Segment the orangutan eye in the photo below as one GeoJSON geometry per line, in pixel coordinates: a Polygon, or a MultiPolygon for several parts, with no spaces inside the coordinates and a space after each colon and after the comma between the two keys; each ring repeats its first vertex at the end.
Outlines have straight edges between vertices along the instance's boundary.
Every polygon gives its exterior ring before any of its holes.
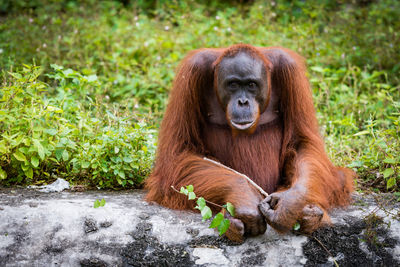
{"type": "Polygon", "coordinates": [[[239,85],[237,82],[230,82],[228,85],[230,89],[234,89],[232,90],[238,89],[239,85]]]}
{"type": "Polygon", "coordinates": [[[254,92],[257,90],[257,84],[254,82],[249,82],[247,85],[249,91],[254,92]]]}
{"type": "Polygon", "coordinates": [[[251,88],[252,89],[256,87],[256,84],[254,82],[250,82],[248,85],[250,89],[251,88]]]}

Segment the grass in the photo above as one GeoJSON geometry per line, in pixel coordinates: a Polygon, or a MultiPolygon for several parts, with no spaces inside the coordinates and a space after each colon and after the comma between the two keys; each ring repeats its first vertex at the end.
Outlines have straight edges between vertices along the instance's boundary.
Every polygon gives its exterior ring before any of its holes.
{"type": "Polygon", "coordinates": [[[400,2],[393,0],[363,2],[333,1],[256,1],[244,4],[221,1],[208,1],[204,3],[193,1],[138,1],[126,6],[114,1],[101,2],[85,1],[82,5],[75,1],[27,1],[21,0],[0,5],[3,14],[0,26],[0,66],[2,70],[0,100],[0,183],[5,185],[49,182],[56,174],[75,183],[106,188],[138,186],[149,172],[154,155],[155,138],[177,65],[188,51],[202,47],[221,47],[240,42],[261,46],[285,46],[298,52],[306,58],[320,124],[329,155],[336,164],[352,167],[359,173],[359,188],[387,191],[399,191],[400,179],[400,88],[399,84],[400,70],[400,2]],[[44,155],[39,153],[38,146],[31,148],[37,139],[45,149],[44,155]],[[38,132],[31,124],[32,119],[43,129],[38,132]],[[126,150],[112,152],[117,143],[126,150]]]}

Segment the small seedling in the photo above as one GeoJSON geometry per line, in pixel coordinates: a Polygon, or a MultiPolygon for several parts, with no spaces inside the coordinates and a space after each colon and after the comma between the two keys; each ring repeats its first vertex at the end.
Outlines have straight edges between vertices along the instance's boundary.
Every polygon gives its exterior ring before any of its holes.
{"type": "Polygon", "coordinates": [[[296,222],[293,227],[294,232],[295,231],[298,231],[300,228],[300,223],[298,222],[296,222]]]}
{"type": "Polygon", "coordinates": [[[104,198],[100,199],[102,200],[96,199],[94,203],[94,208],[96,208],[103,207],[106,203],[105,199],[104,198]]]}
{"type": "MultiPolygon", "coordinates": [[[[212,220],[210,224],[209,228],[217,228],[219,235],[223,234],[229,229],[230,223],[229,219],[226,219],[224,215],[227,211],[233,218],[235,215],[235,209],[233,205],[229,202],[222,206],[219,205],[206,200],[202,197],[197,197],[193,191],[194,189],[193,185],[189,185],[185,187],[181,187],[179,193],[183,194],[187,196],[189,200],[193,200],[197,199],[196,202],[196,209],[200,210],[202,216],[203,222],[211,218],[212,218],[212,213],[211,209],[207,205],[207,203],[218,206],[222,209],[221,212],[217,213],[212,220]]],[[[173,186],[172,189],[176,190],[173,186]]]]}

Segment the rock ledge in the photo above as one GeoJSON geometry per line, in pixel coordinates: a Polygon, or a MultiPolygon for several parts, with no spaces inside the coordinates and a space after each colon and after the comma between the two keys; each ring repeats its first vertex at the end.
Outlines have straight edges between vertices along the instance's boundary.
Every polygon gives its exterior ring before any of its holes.
{"type": "Polygon", "coordinates": [[[262,236],[247,239],[244,244],[238,245],[220,237],[203,222],[202,224],[200,214],[171,210],[144,202],[144,191],[107,192],[103,191],[47,193],[24,189],[0,189],[0,266],[193,266],[197,265],[208,266],[334,266],[334,259],[339,265],[380,266],[400,266],[400,204],[392,200],[390,195],[355,195],[353,205],[344,210],[336,210],[331,214],[335,227],[322,229],[309,236],[292,234],[280,235],[269,227],[266,233],[262,236]],[[94,200],[103,198],[106,200],[106,205],[97,209],[93,208],[94,200]]]}

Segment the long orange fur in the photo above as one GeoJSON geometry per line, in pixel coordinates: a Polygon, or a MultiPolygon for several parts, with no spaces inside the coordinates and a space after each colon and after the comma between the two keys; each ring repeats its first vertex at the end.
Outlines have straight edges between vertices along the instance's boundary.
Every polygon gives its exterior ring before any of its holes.
{"type": "MultiPolygon", "coordinates": [[[[245,174],[269,193],[288,189],[301,182],[308,191],[302,202],[319,205],[325,212],[335,206],[348,205],[353,187],[353,172],[347,169],[334,167],[326,155],[323,141],[319,133],[310,87],[305,74],[306,68],[303,59],[294,52],[284,48],[276,47],[264,48],[241,44],[222,49],[203,49],[192,51],[181,63],[175,79],[160,131],[155,166],[151,175],[146,182],[148,193],[146,199],[174,209],[192,209],[194,205],[193,201],[188,201],[185,197],[171,190],[170,185],[177,187],[192,184],[197,195],[221,205],[229,202],[240,205],[256,201],[247,192],[253,192],[251,187],[245,180],[234,173],[202,159],[205,156],[216,160],[237,171],[245,174]],[[234,55],[240,51],[245,51],[263,61],[271,80],[272,89],[280,98],[278,119],[263,125],[259,125],[253,134],[233,136],[230,128],[209,123],[206,116],[205,103],[208,94],[213,93],[215,68],[224,57],[234,55]]],[[[313,230],[318,226],[309,226],[313,230]]]]}

